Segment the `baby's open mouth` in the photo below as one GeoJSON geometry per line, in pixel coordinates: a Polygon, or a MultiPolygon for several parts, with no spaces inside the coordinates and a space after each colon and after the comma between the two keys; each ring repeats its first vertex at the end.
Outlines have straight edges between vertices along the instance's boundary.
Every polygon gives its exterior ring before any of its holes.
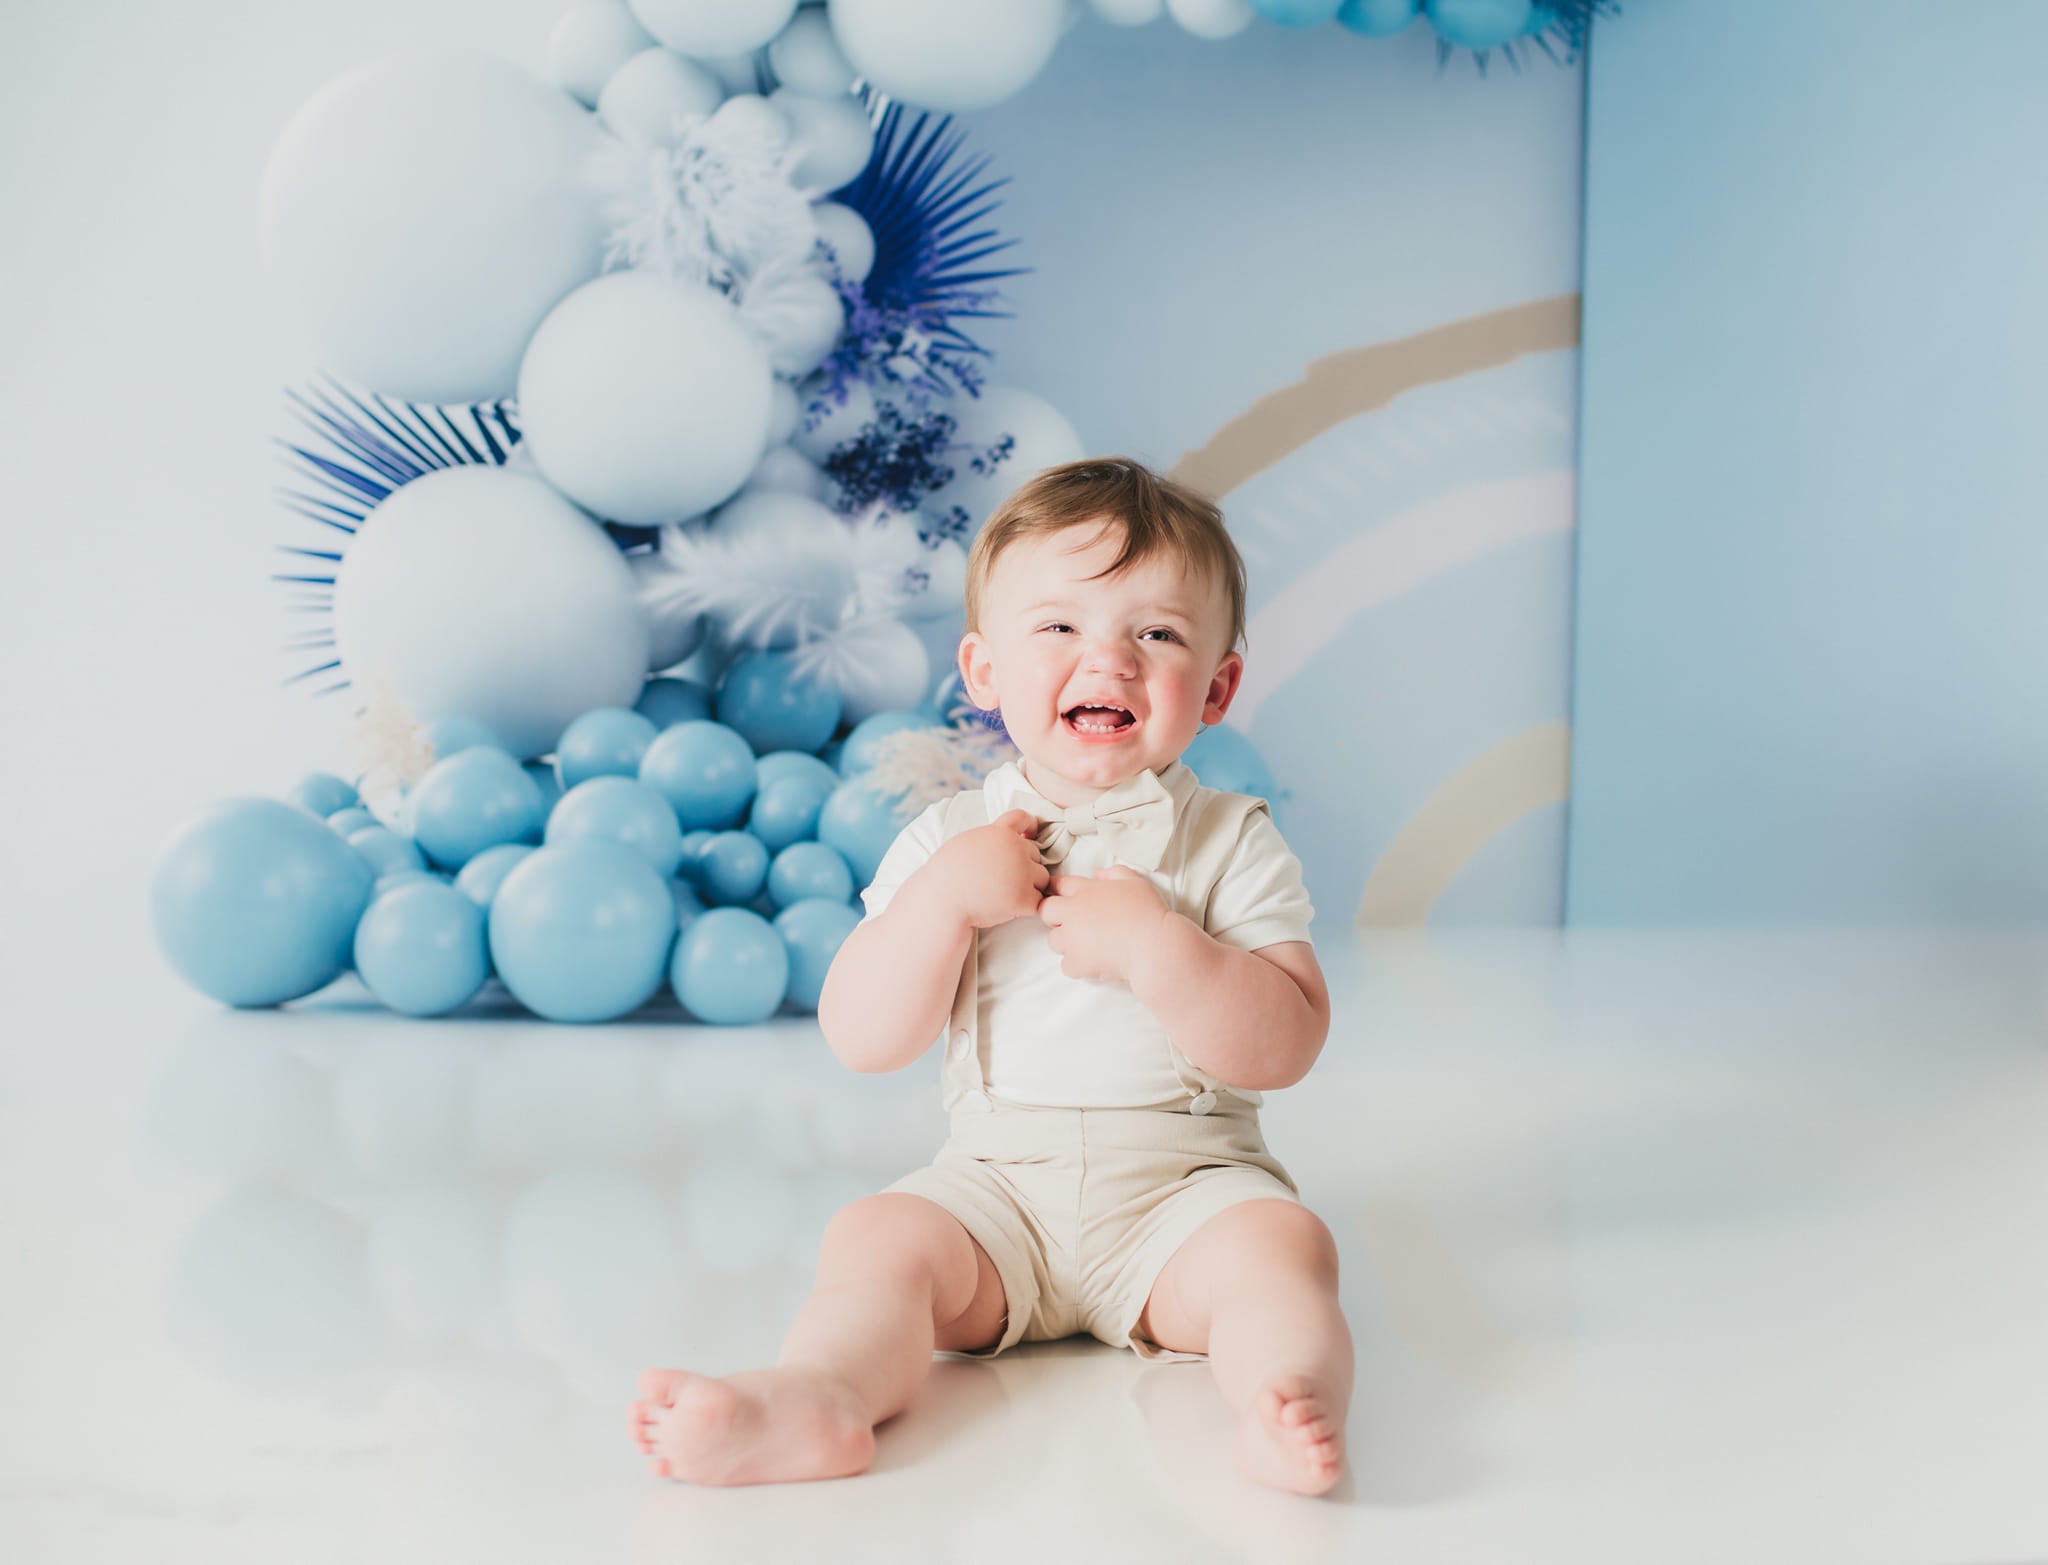
{"type": "Polygon", "coordinates": [[[1133,714],[1121,706],[1105,704],[1083,704],[1068,710],[1063,716],[1064,723],[1076,732],[1089,735],[1105,735],[1114,734],[1135,726],[1136,720],[1133,714]]]}

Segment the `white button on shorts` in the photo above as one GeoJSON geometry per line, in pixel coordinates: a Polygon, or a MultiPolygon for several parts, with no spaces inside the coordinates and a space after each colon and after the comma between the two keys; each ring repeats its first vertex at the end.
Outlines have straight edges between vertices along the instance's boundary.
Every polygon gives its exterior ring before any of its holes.
{"type": "Polygon", "coordinates": [[[972,1045],[972,1036],[966,1030],[958,1030],[953,1033],[950,1052],[953,1059],[964,1059],[968,1054],[972,1045]]]}
{"type": "Polygon", "coordinates": [[[1205,1090],[1192,1099],[1189,1106],[1189,1113],[1196,1115],[1207,1115],[1217,1106],[1217,1099],[1214,1093],[1205,1090]]]}

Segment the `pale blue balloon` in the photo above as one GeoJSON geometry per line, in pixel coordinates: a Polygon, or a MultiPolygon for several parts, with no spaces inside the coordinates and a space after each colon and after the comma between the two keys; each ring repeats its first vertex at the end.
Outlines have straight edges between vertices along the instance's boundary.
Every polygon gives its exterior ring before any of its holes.
{"type": "Polygon", "coordinates": [[[548,817],[544,840],[551,847],[591,838],[610,840],[639,854],[664,880],[675,873],[682,856],[682,834],[673,811],[658,792],[635,778],[600,775],[569,789],[548,817]]]}
{"type": "Polygon", "coordinates": [[[361,829],[350,834],[346,841],[369,865],[376,876],[380,877],[405,869],[425,870],[426,866],[423,855],[415,842],[384,826],[378,825],[361,829]]]}
{"type": "Polygon", "coordinates": [[[326,825],[344,839],[356,831],[379,824],[376,816],[360,804],[339,809],[326,817],[326,825]]]}
{"type": "Polygon", "coordinates": [[[503,844],[484,850],[471,859],[456,877],[454,884],[481,909],[488,909],[511,869],[536,850],[531,846],[520,844],[503,844]]]}
{"type": "Polygon", "coordinates": [[[1439,36],[1452,45],[1478,51],[1497,48],[1523,35],[1531,19],[1534,0],[1425,0],[1425,12],[1439,36]]]}
{"type": "Polygon", "coordinates": [[[677,877],[694,887],[701,889],[704,852],[719,833],[715,831],[701,828],[685,832],[682,839],[682,853],[678,863],[677,877]]]}
{"type": "Polygon", "coordinates": [[[1336,19],[1340,25],[1356,33],[1370,37],[1390,36],[1408,28],[1421,13],[1421,0],[1343,0],[1336,19]]]}
{"type": "Polygon", "coordinates": [[[718,722],[688,721],[666,728],[654,739],[640,765],[639,780],[655,789],[668,802],[683,829],[727,829],[740,825],[758,784],[754,752],[739,732],[718,722]]]}
{"type": "Polygon", "coordinates": [[[708,687],[694,680],[675,676],[664,676],[647,680],[633,709],[654,723],[659,731],[683,722],[708,720],[712,712],[712,692],[708,687]]]}
{"type": "Polygon", "coordinates": [[[378,893],[359,923],[354,942],[355,968],[371,992],[389,1008],[413,1016],[437,1016],[456,1009],[474,996],[489,976],[485,913],[467,894],[430,877],[419,877],[378,893]]]}
{"type": "Polygon", "coordinates": [[[844,775],[850,776],[875,764],[880,741],[892,734],[908,730],[919,730],[934,727],[929,713],[915,710],[893,710],[874,713],[853,727],[843,741],[837,764],[844,775]]]}
{"type": "Polygon", "coordinates": [[[301,779],[287,794],[288,800],[324,820],[337,812],[360,804],[357,789],[343,779],[324,772],[314,772],[301,779]]]}
{"type": "Polygon", "coordinates": [[[457,870],[482,851],[499,845],[538,842],[548,811],[539,786],[516,758],[492,746],[471,746],[433,764],[408,795],[407,808],[414,839],[434,865],[457,870]]]}
{"type": "Polygon", "coordinates": [[[560,779],[552,762],[541,760],[531,760],[523,763],[522,768],[535,782],[541,793],[544,818],[560,800],[563,790],[560,779]]]}
{"type": "Polygon", "coordinates": [[[575,719],[564,732],[556,748],[556,765],[565,791],[599,775],[637,778],[640,763],[658,731],[657,725],[639,712],[621,708],[598,708],[575,719]]]}
{"type": "Polygon", "coordinates": [[[796,672],[796,654],[779,651],[742,652],[727,665],[716,696],[716,720],[737,730],[756,752],[790,749],[814,751],[831,739],[841,716],[842,699],[837,689],[818,676],[804,677],[796,672]]]}
{"type": "Polygon", "coordinates": [[[639,855],[615,842],[587,837],[564,846],[545,845],[514,866],[506,876],[488,913],[490,958],[506,987],[522,1005],[547,1019],[564,1022],[598,1022],[624,1015],[646,1002],[660,987],[677,929],[676,906],[665,880],[639,855]]]}
{"type": "Polygon", "coordinates": [[[478,720],[463,715],[447,715],[424,724],[424,733],[436,759],[445,759],[474,746],[483,746],[503,750],[507,748],[503,741],[490,729],[478,720]]]}
{"type": "Polygon", "coordinates": [[[848,779],[828,797],[819,817],[818,840],[837,850],[847,861],[859,886],[870,883],[885,852],[915,812],[871,789],[866,773],[848,779]]]}
{"type": "Polygon", "coordinates": [[[776,855],[769,868],[766,884],[767,895],[778,909],[785,909],[799,901],[819,899],[847,904],[854,894],[853,874],[844,857],[835,848],[813,841],[794,843],[776,855]]]}
{"type": "Polygon", "coordinates": [[[777,915],[772,924],[787,946],[790,958],[787,997],[792,1006],[815,1013],[829,967],[840,946],[862,919],[862,914],[843,901],[807,899],[796,901],[777,915]]]}
{"type": "Polygon", "coordinates": [[[727,906],[745,903],[762,892],[769,865],[769,852],[759,839],[744,830],[716,833],[701,850],[690,882],[710,905],[727,906]]]}
{"type": "Polygon", "coordinates": [[[1251,0],[1254,9],[1268,20],[1289,28],[1306,28],[1326,24],[1335,17],[1343,0],[1251,0]]]}
{"type": "Polygon", "coordinates": [[[834,767],[819,757],[803,751],[781,750],[760,755],[756,763],[759,788],[765,788],[773,782],[793,777],[814,779],[829,789],[836,788],[843,779],[834,767]]]}
{"type": "Polygon", "coordinates": [[[822,806],[838,784],[813,777],[786,776],[760,785],[750,808],[745,828],[759,838],[770,853],[778,852],[796,842],[814,837],[822,806]]]}
{"type": "Polygon", "coordinates": [[[1277,823],[1281,796],[1270,769],[1242,733],[1232,726],[1214,725],[1200,732],[1183,753],[1181,759],[1203,785],[1221,791],[1256,795],[1267,800],[1277,823]]]}
{"type": "Polygon", "coordinates": [[[693,920],[678,936],[670,968],[670,981],[679,1000],[693,1016],[715,1025],[747,1025],[765,1020],[779,1008],[790,980],[790,957],[782,937],[764,917],[741,907],[712,908],[693,920]]]}
{"type": "Polygon", "coordinates": [[[155,937],[169,964],[190,984],[213,999],[235,1006],[272,1006],[313,993],[348,970],[355,927],[372,894],[375,873],[364,857],[312,815],[283,801],[246,798],[225,800],[186,825],[163,852],[151,881],[151,914],[155,937]]]}

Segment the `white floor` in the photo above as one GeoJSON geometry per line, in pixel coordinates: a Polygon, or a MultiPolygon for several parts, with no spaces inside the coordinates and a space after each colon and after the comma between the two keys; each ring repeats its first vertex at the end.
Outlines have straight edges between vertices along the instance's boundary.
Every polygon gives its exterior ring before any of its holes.
{"type": "Polygon", "coordinates": [[[1339,1237],[1360,1368],[1347,1480],[1320,1501],[1256,1491],[1230,1469],[1227,1414],[1203,1364],[1149,1366],[1083,1337],[979,1363],[941,1357],[920,1403],[885,1429],[873,1472],[837,1482],[714,1492],[654,1480],[625,1436],[623,1408],[640,1361],[722,1371],[770,1361],[829,1212],[927,1157],[941,1134],[934,1059],[888,1079],[841,1071],[806,1021],[735,1032],[658,1021],[578,1031],[516,1019],[409,1024],[344,991],[282,1013],[226,1013],[177,986],[156,962],[39,961],[9,977],[0,1060],[0,1555],[11,1561],[397,1562],[1064,1561],[1856,1562],[2015,1563],[2048,1557],[2048,934],[1348,936],[1323,936],[1339,1021],[1322,1063],[1266,1109],[1267,1137],[1339,1237]]]}

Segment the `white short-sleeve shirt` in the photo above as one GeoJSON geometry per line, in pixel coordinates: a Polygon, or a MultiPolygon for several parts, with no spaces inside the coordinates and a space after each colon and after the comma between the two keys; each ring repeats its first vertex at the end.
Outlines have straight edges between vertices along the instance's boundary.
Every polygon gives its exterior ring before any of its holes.
{"type": "MultiPolygon", "coordinates": [[[[1068,977],[1043,925],[1034,915],[980,932],[977,1007],[990,1091],[1007,1101],[1050,1107],[1168,1108],[1186,1100],[1164,1029],[1124,983],[1068,977]]],[[[1244,816],[1235,847],[1207,902],[1203,926],[1213,938],[1246,951],[1287,941],[1309,942],[1313,911],[1297,860],[1265,810],[1244,816]]],[[[862,896],[868,920],[881,915],[899,887],[938,851],[947,800],[924,809],[895,839],[862,896]]],[[[1175,801],[1176,827],[1160,867],[1146,875],[1172,903],[1188,855],[1185,809],[1201,787],[1192,770],[1178,760],[1157,775],[1175,801]]],[[[1013,761],[991,772],[983,784],[988,820],[998,818],[1029,785],[1013,761]]],[[[1108,862],[1100,835],[1077,837],[1057,874],[1092,875],[1108,862]]]]}

